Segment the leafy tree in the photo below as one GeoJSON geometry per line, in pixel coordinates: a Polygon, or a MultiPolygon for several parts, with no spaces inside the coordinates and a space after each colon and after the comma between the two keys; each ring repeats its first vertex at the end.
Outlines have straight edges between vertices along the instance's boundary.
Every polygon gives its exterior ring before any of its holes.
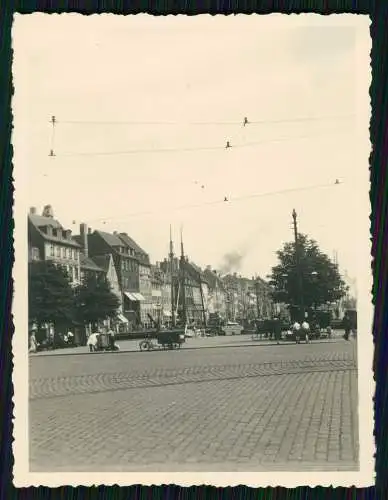
{"type": "Polygon", "coordinates": [[[28,274],[29,320],[37,323],[39,328],[43,323],[67,323],[72,321],[74,309],[74,295],[65,269],[49,261],[29,262],[28,274]]]}
{"type": "Polygon", "coordinates": [[[301,306],[301,297],[306,308],[315,307],[330,302],[337,301],[345,295],[345,284],[341,278],[337,267],[326,254],[322,253],[316,242],[301,233],[298,237],[298,245],[299,265],[297,266],[295,247],[295,242],[285,243],[282,249],[277,252],[279,264],[273,267],[269,277],[270,283],[273,287],[273,296],[274,300],[296,306],[301,306]]]}
{"type": "Polygon", "coordinates": [[[80,286],[76,290],[76,315],[78,320],[85,324],[92,323],[97,323],[115,315],[119,307],[119,300],[115,294],[111,292],[111,289],[105,276],[87,275],[80,286]]]}

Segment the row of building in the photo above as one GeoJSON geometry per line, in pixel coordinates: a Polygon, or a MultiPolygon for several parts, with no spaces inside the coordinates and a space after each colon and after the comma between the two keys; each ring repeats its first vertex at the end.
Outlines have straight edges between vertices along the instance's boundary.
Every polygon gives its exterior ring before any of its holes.
{"type": "Polygon", "coordinates": [[[46,206],[40,216],[35,208],[31,208],[28,217],[28,239],[29,261],[40,260],[51,260],[66,268],[72,285],[77,286],[89,274],[105,276],[109,283],[112,291],[119,299],[120,307],[117,313],[117,329],[130,330],[141,326],[150,327],[153,319],[169,324],[172,318],[199,325],[204,325],[211,314],[216,314],[222,319],[232,321],[252,320],[258,317],[270,317],[273,312],[269,285],[259,277],[249,279],[233,274],[222,275],[209,266],[202,270],[184,255],[182,242],[180,258],[174,255],[172,243],[170,240],[170,254],[163,261],[152,264],[148,253],[142,248],[126,233],[115,232],[111,233],[88,228],[86,224],[80,224],[79,234],[73,235],[71,230],[64,228],[55,217],[51,206],[46,206]]]}

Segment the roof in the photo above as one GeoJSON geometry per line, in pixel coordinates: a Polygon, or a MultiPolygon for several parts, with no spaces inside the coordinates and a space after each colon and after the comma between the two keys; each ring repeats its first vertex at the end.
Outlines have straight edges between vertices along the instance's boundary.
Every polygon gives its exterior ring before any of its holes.
{"type": "Polygon", "coordinates": [[[223,288],[224,288],[224,284],[220,276],[219,276],[213,271],[209,269],[206,269],[203,273],[209,285],[213,288],[217,285],[218,287],[223,288]]]}
{"type": "Polygon", "coordinates": [[[185,262],[188,272],[197,279],[199,278],[203,283],[207,283],[207,281],[201,268],[192,262],[186,260],[185,262]]]}
{"type": "Polygon", "coordinates": [[[50,217],[47,217],[36,214],[29,214],[29,218],[32,223],[37,227],[44,227],[50,225],[55,228],[58,228],[63,229],[62,225],[55,219],[50,217]]]}
{"type": "Polygon", "coordinates": [[[116,247],[123,246],[123,243],[121,239],[116,235],[102,231],[98,230],[94,231],[101,236],[105,241],[106,243],[112,247],[116,247]]]}
{"type": "Polygon", "coordinates": [[[85,269],[94,271],[99,272],[104,272],[104,269],[97,265],[97,263],[92,259],[88,257],[86,257],[82,252],[80,255],[80,265],[81,269],[85,269]]]}
{"type": "Polygon", "coordinates": [[[29,214],[28,217],[29,222],[32,224],[39,233],[41,237],[48,241],[54,242],[62,245],[66,245],[78,248],[82,247],[72,238],[67,239],[53,235],[49,235],[45,233],[42,229],[46,227],[50,226],[54,229],[59,229],[65,231],[63,227],[56,219],[49,217],[42,216],[34,214],[29,214]]]}
{"type": "Polygon", "coordinates": [[[111,254],[106,254],[102,255],[96,256],[93,257],[93,261],[102,269],[106,272],[108,271],[110,263],[111,258],[111,254]]]}
{"type": "Polygon", "coordinates": [[[136,256],[141,262],[149,264],[149,258],[148,253],[139,246],[128,234],[124,233],[120,233],[118,236],[125,245],[135,250],[136,256]]]}

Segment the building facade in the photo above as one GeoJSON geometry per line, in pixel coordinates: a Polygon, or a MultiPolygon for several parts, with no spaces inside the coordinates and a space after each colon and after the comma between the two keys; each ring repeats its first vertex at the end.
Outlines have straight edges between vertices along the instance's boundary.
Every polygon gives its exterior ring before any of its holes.
{"type": "Polygon", "coordinates": [[[32,207],[28,216],[28,256],[29,262],[38,260],[51,261],[63,267],[67,273],[72,286],[76,286],[80,283],[81,277],[81,271],[80,267],[81,259],[81,246],[73,239],[71,230],[65,228],[55,219],[51,205],[46,205],[41,215],[37,214],[36,208],[32,207]]]}
{"type": "Polygon", "coordinates": [[[141,326],[150,326],[150,319],[148,315],[152,313],[151,267],[148,254],[131,238],[125,233],[109,233],[97,230],[92,231],[84,224],[80,225],[80,235],[76,238],[81,243],[84,253],[95,262],[100,258],[110,255],[110,266],[113,287],[116,291],[120,290],[121,304],[121,318],[128,323],[128,328],[132,329],[141,326]]]}
{"type": "Polygon", "coordinates": [[[217,313],[223,320],[227,319],[227,295],[225,287],[220,275],[217,271],[211,269],[211,266],[207,266],[204,272],[204,276],[208,284],[209,292],[208,290],[207,310],[209,314],[213,314],[217,313]]]}
{"type": "Polygon", "coordinates": [[[151,280],[151,267],[149,255],[126,233],[119,233],[119,237],[136,258],[138,263],[138,288],[136,291],[139,298],[139,312],[142,325],[148,328],[152,326],[150,315],[152,316],[153,304],[151,280]]]}

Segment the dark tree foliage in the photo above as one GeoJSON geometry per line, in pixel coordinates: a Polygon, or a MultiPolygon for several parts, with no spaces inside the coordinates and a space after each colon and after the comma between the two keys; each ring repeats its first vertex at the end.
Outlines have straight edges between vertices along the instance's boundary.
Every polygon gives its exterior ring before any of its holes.
{"type": "Polygon", "coordinates": [[[272,268],[272,272],[269,277],[270,283],[273,287],[273,297],[276,302],[283,302],[292,305],[300,305],[302,295],[304,307],[315,307],[330,302],[335,302],[344,296],[346,292],[346,287],[339,273],[338,268],[319,248],[317,243],[301,233],[298,237],[299,267],[297,265],[295,246],[294,242],[285,243],[282,249],[277,252],[279,264],[272,268]],[[298,278],[298,268],[300,273],[298,278]],[[299,282],[301,278],[301,287],[299,282]]]}
{"type": "Polygon", "coordinates": [[[114,293],[111,292],[110,286],[105,276],[98,276],[91,274],[93,275],[87,275],[80,286],[76,290],[76,314],[77,320],[85,324],[90,323],[95,323],[114,316],[117,312],[119,305],[119,300],[114,293]]]}
{"type": "Polygon", "coordinates": [[[65,269],[49,261],[29,262],[28,277],[29,317],[30,321],[37,323],[39,327],[45,323],[69,323],[73,320],[74,306],[74,294],[72,289],[65,269]]]}

